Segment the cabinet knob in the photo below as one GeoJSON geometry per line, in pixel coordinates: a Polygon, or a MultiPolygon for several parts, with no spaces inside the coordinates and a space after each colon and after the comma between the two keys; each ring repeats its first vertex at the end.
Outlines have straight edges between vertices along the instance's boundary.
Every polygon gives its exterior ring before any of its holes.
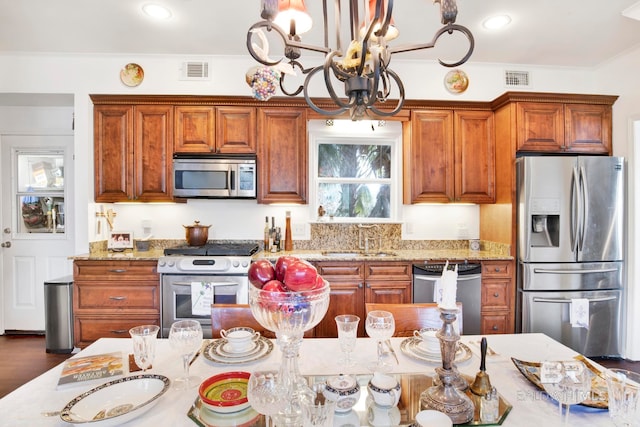
{"type": "Polygon", "coordinates": [[[110,331],[114,334],[123,334],[129,332],[126,330],[112,330],[110,331]]]}
{"type": "Polygon", "coordinates": [[[493,325],[492,328],[493,331],[497,331],[498,330],[498,326],[497,325],[493,325]]]}
{"type": "Polygon", "coordinates": [[[500,270],[501,272],[500,267],[495,267],[495,272],[500,272],[500,270]]]}
{"type": "Polygon", "coordinates": [[[368,284],[367,283],[366,288],[370,289],[372,287],[370,286],[372,285],[368,284]]]}
{"type": "Polygon", "coordinates": [[[496,298],[497,298],[501,295],[497,292],[496,292],[492,295],[496,298]]]}
{"type": "Polygon", "coordinates": [[[363,288],[363,284],[361,283],[359,283],[358,286],[359,289],[362,289],[363,288]]]}

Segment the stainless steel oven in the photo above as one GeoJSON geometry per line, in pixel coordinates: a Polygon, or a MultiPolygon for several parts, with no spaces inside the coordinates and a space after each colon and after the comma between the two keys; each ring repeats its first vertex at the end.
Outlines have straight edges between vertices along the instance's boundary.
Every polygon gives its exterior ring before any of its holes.
{"type": "Polygon", "coordinates": [[[204,338],[212,338],[209,303],[248,304],[248,268],[251,261],[251,254],[257,251],[258,245],[250,244],[221,245],[211,244],[204,247],[184,247],[165,250],[165,256],[158,259],[158,269],[161,279],[161,337],[167,337],[172,324],[176,321],[184,319],[196,319],[202,324],[204,338]],[[209,255],[209,253],[233,253],[234,251],[242,255],[209,255]]]}

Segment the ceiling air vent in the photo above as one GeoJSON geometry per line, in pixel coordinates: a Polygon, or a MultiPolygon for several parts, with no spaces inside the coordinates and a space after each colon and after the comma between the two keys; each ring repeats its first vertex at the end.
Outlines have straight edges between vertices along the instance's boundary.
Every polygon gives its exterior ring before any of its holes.
{"type": "Polygon", "coordinates": [[[181,80],[210,80],[209,67],[209,63],[205,61],[191,61],[189,62],[184,62],[182,65],[180,77],[181,80]]]}
{"type": "Polygon", "coordinates": [[[505,86],[510,87],[530,87],[531,83],[530,80],[530,76],[529,72],[525,71],[511,71],[507,70],[505,73],[505,86]]]}

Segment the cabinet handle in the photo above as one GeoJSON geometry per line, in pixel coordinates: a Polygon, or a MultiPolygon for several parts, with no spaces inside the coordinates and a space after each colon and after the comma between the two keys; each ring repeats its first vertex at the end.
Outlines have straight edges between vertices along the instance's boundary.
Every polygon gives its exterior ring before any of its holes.
{"type": "Polygon", "coordinates": [[[493,325],[492,328],[493,331],[497,331],[498,330],[498,326],[497,325],[493,325]]]}
{"type": "Polygon", "coordinates": [[[496,292],[492,295],[496,298],[497,298],[501,295],[497,292],[496,292]]]}
{"type": "Polygon", "coordinates": [[[128,270],[124,269],[112,269],[108,271],[111,273],[124,273],[128,270]]]}
{"type": "Polygon", "coordinates": [[[129,331],[126,330],[112,330],[110,331],[114,334],[123,334],[129,331]]]}
{"type": "Polygon", "coordinates": [[[119,301],[125,300],[128,298],[125,296],[110,296],[109,299],[119,301]]]}

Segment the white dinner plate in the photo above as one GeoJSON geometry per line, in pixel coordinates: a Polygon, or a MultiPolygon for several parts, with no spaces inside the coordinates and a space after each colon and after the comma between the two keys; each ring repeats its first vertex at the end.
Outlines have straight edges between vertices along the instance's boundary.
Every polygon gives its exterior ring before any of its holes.
{"type": "MultiPolygon", "coordinates": [[[[401,351],[408,356],[417,360],[433,363],[441,363],[441,354],[437,353],[429,353],[423,350],[419,346],[421,341],[419,338],[411,337],[402,341],[400,347],[401,351]]],[[[455,357],[454,362],[461,363],[470,359],[472,355],[470,348],[464,344],[459,342],[455,357]]]]}
{"type": "Polygon", "coordinates": [[[81,394],[70,401],[61,411],[60,418],[65,422],[76,425],[87,425],[104,427],[120,425],[141,415],[153,407],[158,401],[159,397],[163,395],[170,387],[170,380],[165,376],[153,374],[139,374],[110,381],[81,394]]]}
{"type": "Polygon", "coordinates": [[[236,353],[229,354],[222,349],[227,342],[226,340],[222,339],[213,340],[205,349],[203,353],[206,359],[217,364],[240,364],[255,361],[267,356],[272,351],[274,346],[271,340],[261,337],[256,342],[256,344],[250,352],[240,354],[236,353]]]}

